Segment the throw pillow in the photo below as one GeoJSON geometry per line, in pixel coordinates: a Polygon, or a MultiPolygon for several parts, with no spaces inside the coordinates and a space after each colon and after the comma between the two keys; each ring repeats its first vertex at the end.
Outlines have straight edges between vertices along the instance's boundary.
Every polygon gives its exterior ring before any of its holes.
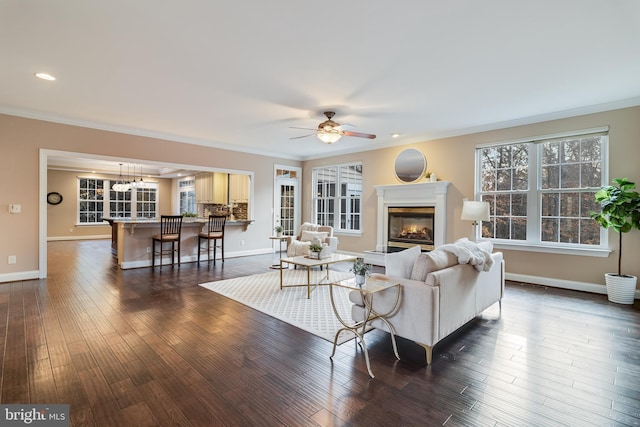
{"type": "Polygon", "coordinates": [[[431,272],[437,271],[458,264],[457,256],[449,252],[439,250],[435,250],[430,252],[420,254],[413,267],[410,279],[414,280],[425,281],[427,275],[431,272]]]}
{"type": "Polygon", "coordinates": [[[316,231],[318,230],[318,226],[319,225],[306,222],[300,226],[299,232],[300,234],[300,236],[303,231],[316,231]]]}
{"type": "Polygon", "coordinates": [[[300,241],[305,241],[312,242],[315,238],[319,238],[322,242],[323,241],[328,237],[328,233],[326,232],[306,231],[302,231],[300,241]]]}
{"type": "Polygon", "coordinates": [[[287,256],[290,257],[308,255],[309,251],[310,242],[303,242],[295,240],[288,245],[287,250],[287,256]]]}
{"type": "Polygon", "coordinates": [[[491,241],[485,240],[487,241],[481,241],[477,242],[478,246],[481,250],[483,250],[488,253],[492,253],[493,251],[493,245],[491,241]]]}
{"type": "Polygon", "coordinates": [[[414,246],[414,247],[398,252],[389,253],[385,254],[385,275],[398,278],[410,278],[414,264],[421,252],[420,246],[414,246]]]}

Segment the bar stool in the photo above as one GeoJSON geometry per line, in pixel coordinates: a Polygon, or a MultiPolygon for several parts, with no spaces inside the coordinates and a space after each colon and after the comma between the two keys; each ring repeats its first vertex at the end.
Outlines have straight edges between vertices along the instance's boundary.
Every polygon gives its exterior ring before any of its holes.
{"type": "Polygon", "coordinates": [[[160,259],[160,270],[162,267],[162,260],[163,254],[171,253],[171,264],[174,265],[174,254],[177,252],[178,258],[178,266],[180,266],[181,260],[181,227],[183,217],[180,215],[161,215],[161,227],[160,234],[152,236],[152,267],[155,267],[155,255],[159,253],[160,259]],[[164,249],[164,243],[171,243],[171,249],[164,249]],[[156,242],[159,242],[159,250],[156,252],[156,242]],[[176,242],[177,244],[177,250],[176,249],[176,242]]]}
{"type": "Polygon", "coordinates": [[[213,239],[213,251],[214,255],[213,260],[215,266],[216,258],[216,251],[218,247],[221,247],[221,259],[224,263],[224,233],[227,215],[210,215],[206,227],[206,231],[200,232],[198,235],[198,262],[200,262],[202,249],[201,244],[201,240],[206,240],[207,244],[206,248],[207,252],[207,259],[209,263],[210,261],[211,242],[213,239]],[[221,245],[218,246],[217,241],[221,239],[221,245]]]}

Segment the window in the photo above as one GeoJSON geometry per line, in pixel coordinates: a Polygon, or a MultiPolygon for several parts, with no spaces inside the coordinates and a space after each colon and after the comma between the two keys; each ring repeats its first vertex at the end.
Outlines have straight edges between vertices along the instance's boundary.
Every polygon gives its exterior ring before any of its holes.
{"type": "Polygon", "coordinates": [[[103,221],[104,207],[104,181],[100,179],[80,178],[79,181],[79,209],[78,222],[83,224],[90,223],[100,223],[103,221]]]}
{"type": "Polygon", "coordinates": [[[111,189],[112,181],[93,178],[79,178],[78,193],[78,224],[102,224],[104,217],[136,217],[155,218],[157,214],[157,183],[146,183],[144,187],[139,188],[133,187],[127,191],[115,191],[111,189]],[[108,196],[108,200],[104,199],[105,192],[108,196]]]}
{"type": "Polygon", "coordinates": [[[362,187],[362,163],[317,168],[313,168],[313,185],[316,190],[313,201],[314,209],[314,214],[317,224],[331,226],[337,231],[361,231],[361,209],[362,187]]]}
{"type": "Polygon", "coordinates": [[[197,211],[195,200],[195,180],[191,178],[178,181],[179,196],[180,214],[187,213],[196,213],[197,211]]]}
{"type": "Polygon", "coordinates": [[[132,208],[131,203],[131,191],[114,191],[112,188],[109,192],[109,217],[131,217],[132,208]]]}
{"type": "Polygon", "coordinates": [[[156,212],[156,208],[157,204],[156,201],[157,189],[149,186],[145,186],[144,188],[136,188],[131,191],[135,191],[136,197],[136,210],[135,215],[136,217],[153,218],[157,216],[156,212]]]}
{"type": "Polygon", "coordinates": [[[594,200],[594,195],[607,180],[603,162],[608,140],[606,133],[586,133],[578,135],[480,147],[476,151],[478,165],[478,192],[482,200],[490,203],[491,211],[490,220],[482,223],[482,237],[508,242],[545,246],[590,247],[605,247],[606,236],[596,222],[590,218],[590,212],[599,210],[599,206],[594,200]]]}

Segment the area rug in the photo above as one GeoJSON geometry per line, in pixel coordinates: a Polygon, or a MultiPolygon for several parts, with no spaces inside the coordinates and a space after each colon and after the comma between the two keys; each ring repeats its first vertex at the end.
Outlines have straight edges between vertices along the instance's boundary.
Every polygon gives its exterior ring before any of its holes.
{"type": "MultiPolygon", "coordinates": [[[[333,342],[336,332],[343,326],[336,317],[331,305],[328,285],[317,286],[312,290],[311,298],[307,299],[307,286],[280,288],[280,271],[272,272],[231,279],[200,284],[200,286],[220,294],[327,340],[333,342]]],[[[351,303],[348,298],[349,289],[333,286],[336,309],[344,320],[351,323],[351,303]]],[[[307,283],[306,269],[289,269],[283,271],[283,285],[307,283]]],[[[334,282],[354,276],[350,273],[330,271],[330,280],[334,282]]],[[[311,283],[315,283],[326,274],[326,271],[312,270],[311,275],[311,283]]],[[[340,334],[338,345],[355,337],[353,333],[346,331],[340,334]]]]}

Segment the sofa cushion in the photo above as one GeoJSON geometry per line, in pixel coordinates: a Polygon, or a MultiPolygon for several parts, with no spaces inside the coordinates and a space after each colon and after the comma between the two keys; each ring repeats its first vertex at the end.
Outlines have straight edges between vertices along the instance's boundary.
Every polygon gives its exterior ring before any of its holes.
{"type": "Polygon", "coordinates": [[[393,277],[410,279],[414,263],[422,251],[419,245],[414,247],[398,252],[389,253],[385,254],[385,275],[393,277]]]}
{"type": "Polygon", "coordinates": [[[412,280],[425,281],[428,273],[450,267],[459,263],[458,262],[457,257],[453,254],[449,252],[438,250],[437,249],[433,251],[425,253],[421,253],[415,262],[412,270],[411,277],[412,280]]]}
{"type": "Polygon", "coordinates": [[[323,241],[328,237],[329,233],[325,232],[309,231],[305,230],[301,232],[301,234],[300,241],[307,242],[311,242],[315,240],[317,238],[323,241]]]}

